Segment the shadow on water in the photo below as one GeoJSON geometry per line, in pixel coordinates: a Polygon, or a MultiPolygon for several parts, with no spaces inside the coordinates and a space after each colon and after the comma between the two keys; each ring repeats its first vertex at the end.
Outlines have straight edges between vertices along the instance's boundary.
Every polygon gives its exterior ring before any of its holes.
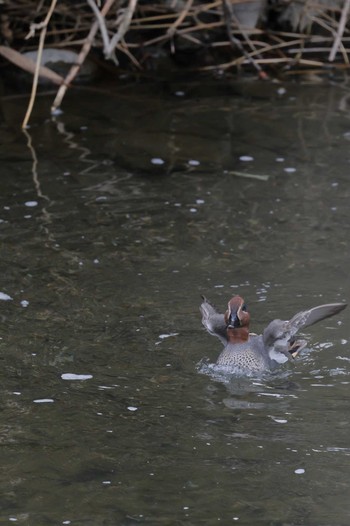
{"type": "Polygon", "coordinates": [[[253,331],[259,332],[276,316],[287,320],[294,313],[317,304],[349,299],[349,138],[348,85],[299,86],[249,83],[204,85],[102,86],[100,93],[83,89],[70,91],[62,115],[48,119],[51,96],[38,97],[34,122],[24,136],[18,129],[26,107],[22,98],[1,99],[0,154],[2,169],[0,201],[1,256],[1,382],[2,386],[1,437],[1,521],[22,524],[132,525],[141,524],[236,524],[341,526],[349,524],[349,356],[348,311],[307,330],[310,352],[267,378],[224,378],[199,373],[197,364],[205,357],[214,363],[221,346],[202,330],[198,308],[203,293],[222,308],[230,295],[239,291],[249,303],[253,331]]]}

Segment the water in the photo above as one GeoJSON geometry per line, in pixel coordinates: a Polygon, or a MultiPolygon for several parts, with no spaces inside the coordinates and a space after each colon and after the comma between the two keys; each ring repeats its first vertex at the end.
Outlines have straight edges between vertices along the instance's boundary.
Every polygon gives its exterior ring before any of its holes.
{"type": "Polygon", "coordinates": [[[348,311],[307,329],[308,348],[300,359],[263,378],[240,378],[212,375],[211,367],[222,347],[219,341],[202,331],[198,306],[203,293],[223,311],[230,294],[241,293],[250,307],[253,331],[260,332],[273,317],[289,318],[299,310],[322,303],[349,300],[349,234],[350,214],[348,89],[346,85],[307,86],[287,85],[283,96],[275,84],[170,84],[102,86],[98,92],[85,88],[69,92],[62,115],[49,119],[50,94],[39,96],[27,136],[18,131],[27,104],[23,98],[3,98],[0,134],[1,183],[0,206],[1,251],[0,270],[2,412],[0,416],[1,442],[0,523],[102,525],[173,524],[214,524],[340,526],[349,524],[348,482],[350,473],[349,418],[350,361],[348,311]]]}

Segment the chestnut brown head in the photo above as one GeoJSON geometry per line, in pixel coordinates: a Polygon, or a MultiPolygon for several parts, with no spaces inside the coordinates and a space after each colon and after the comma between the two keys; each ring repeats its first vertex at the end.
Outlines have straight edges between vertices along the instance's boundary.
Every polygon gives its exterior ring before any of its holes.
{"type": "Polygon", "coordinates": [[[232,297],[228,303],[228,308],[225,314],[225,321],[227,325],[227,328],[234,329],[238,329],[244,327],[249,328],[250,316],[246,305],[243,298],[237,295],[232,297]]]}

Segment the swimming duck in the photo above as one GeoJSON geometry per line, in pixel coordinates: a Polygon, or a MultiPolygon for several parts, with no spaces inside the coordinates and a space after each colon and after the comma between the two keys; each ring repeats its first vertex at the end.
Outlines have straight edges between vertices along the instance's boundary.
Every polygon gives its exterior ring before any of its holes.
{"type": "Polygon", "coordinates": [[[242,374],[256,374],[275,369],[278,365],[294,359],[297,355],[306,345],[306,340],[295,340],[295,334],[301,329],[313,325],[319,321],[334,315],[345,309],[347,303],[337,303],[321,305],[304,311],[299,312],[287,321],[276,319],[270,322],[261,335],[257,335],[249,332],[250,314],[243,298],[237,295],[229,300],[225,314],[220,314],[203,295],[203,302],[200,307],[203,325],[209,333],[219,338],[225,347],[219,356],[216,363],[220,365],[233,367],[234,372],[242,374]]]}

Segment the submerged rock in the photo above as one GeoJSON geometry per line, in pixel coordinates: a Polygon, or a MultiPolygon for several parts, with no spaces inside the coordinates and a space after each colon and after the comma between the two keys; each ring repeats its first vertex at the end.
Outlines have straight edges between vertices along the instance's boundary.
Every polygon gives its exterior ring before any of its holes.
{"type": "MultiPolygon", "coordinates": [[[[78,53],[70,50],[52,48],[48,48],[42,50],[42,56],[41,65],[47,67],[64,77],[73,65],[77,64],[78,60],[78,53]]],[[[75,82],[87,82],[93,80],[97,74],[97,65],[87,58],[81,66],[78,75],[74,78],[75,82]]],[[[23,55],[36,63],[37,58],[37,50],[25,52],[23,55]]],[[[40,83],[47,83],[46,78],[40,78],[40,83]]]]}

